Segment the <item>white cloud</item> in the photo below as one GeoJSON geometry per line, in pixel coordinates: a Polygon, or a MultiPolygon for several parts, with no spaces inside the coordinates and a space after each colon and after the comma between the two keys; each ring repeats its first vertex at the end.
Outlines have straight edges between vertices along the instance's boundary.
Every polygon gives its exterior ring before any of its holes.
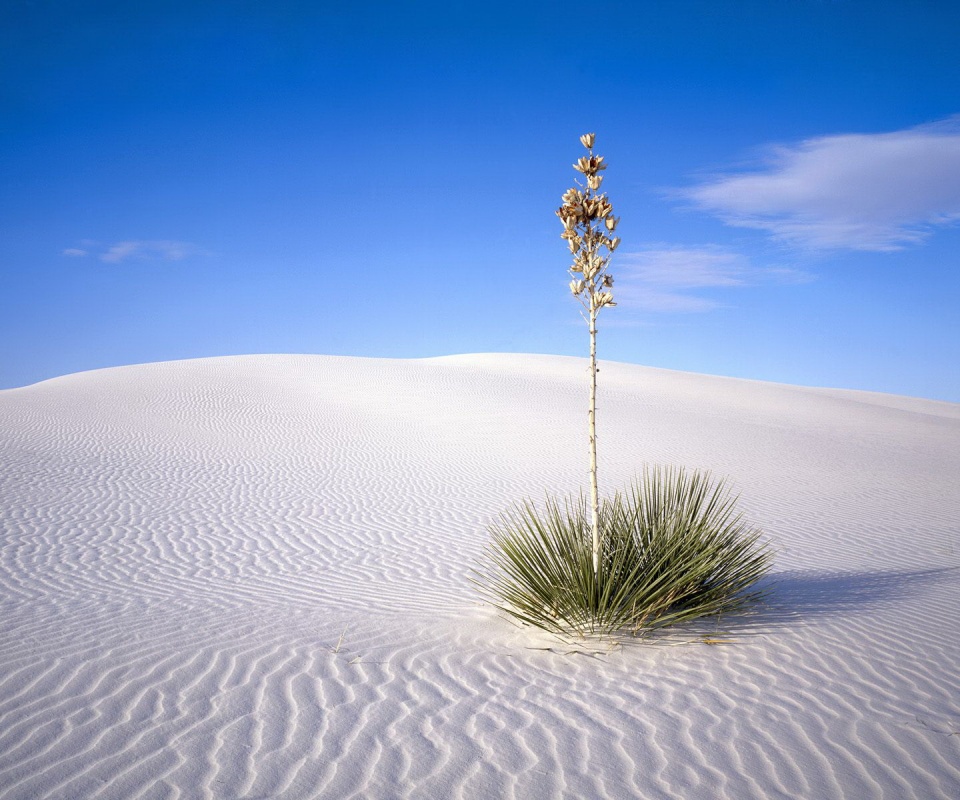
{"type": "Polygon", "coordinates": [[[101,261],[109,263],[120,263],[131,259],[144,260],[155,260],[178,261],[200,252],[199,248],[192,244],[184,242],[165,240],[132,240],[120,242],[110,246],[100,257],[101,261]]]}
{"type": "Polygon", "coordinates": [[[960,115],[936,123],[890,133],[832,135],[770,148],[765,159],[752,171],[723,174],[680,193],[702,210],[713,213],[730,225],[765,230],[781,241],[815,249],[895,250],[926,240],[935,228],[960,222],[960,115]]]}
{"type": "Polygon", "coordinates": [[[807,272],[787,267],[759,268],[753,266],[747,257],[730,249],[716,245],[692,246],[652,245],[644,250],[618,254],[612,270],[615,277],[615,297],[623,306],[650,312],[705,312],[721,306],[721,302],[694,291],[700,289],[729,288],[750,286],[765,282],[792,283],[807,282],[813,278],[807,272]]]}
{"type": "Polygon", "coordinates": [[[90,240],[84,240],[79,247],[71,247],[63,250],[62,255],[70,257],[84,257],[95,253],[100,260],[106,263],[118,264],[129,260],[150,261],[181,261],[191,256],[206,254],[203,249],[191,243],[171,240],[127,240],[104,246],[90,240]]]}
{"type": "Polygon", "coordinates": [[[109,263],[119,263],[126,259],[135,256],[143,248],[143,243],[134,241],[128,241],[115,244],[109,247],[106,252],[100,254],[100,260],[109,263]]]}
{"type": "Polygon", "coordinates": [[[658,245],[642,251],[619,254],[615,271],[615,296],[622,305],[645,311],[664,312],[704,312],[717,307],[719,302],[690,293],[694,288],[741,286],[748,264],[743,256],[717,246],[685,247],[658,245]]]}

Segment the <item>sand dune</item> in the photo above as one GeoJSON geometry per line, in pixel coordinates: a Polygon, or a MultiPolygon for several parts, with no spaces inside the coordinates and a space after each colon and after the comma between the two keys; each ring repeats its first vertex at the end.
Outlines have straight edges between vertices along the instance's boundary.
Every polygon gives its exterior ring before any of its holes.
{"type": "Polygon", "coordinates": [[[960,405],[859,392],[801,388],[604,363],[600,375],[599,427],[602,489],[622,487],[648,462],[683,464],[728,476],[742,493],[743,507],[775,545],[777,582],[770,605],[752,619],[722,622],[724,645],[706,645],[696,630],[614,650],[572,648],[504,621],[477,603],[467,573],[486,541],[485,525],[517,499],[577,491],[586,482],[586,361],[527,355],[476,355],[408,361],[307,356],[251,356],[153,364],[76,374],[0,394],[0,799],[57,798],[960,798],[960,405]]]}

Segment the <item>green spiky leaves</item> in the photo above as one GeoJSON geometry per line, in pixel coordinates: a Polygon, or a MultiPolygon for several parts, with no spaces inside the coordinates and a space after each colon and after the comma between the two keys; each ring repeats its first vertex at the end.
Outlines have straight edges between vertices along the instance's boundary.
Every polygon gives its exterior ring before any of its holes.
{"type": "Polygon", "coordinates": [[[474,581],[489,602],[516,619],[559,635],[630,633],[635,635],[695,618],[739,611],[760,598],[754,584],[770,569],[771,553],[761,541],[761,533],[744,522],[722,480],[714,484],[707,473],[669,468],[645,469],[642,481],[601,504],[599,569],[594,572],[590,525],[585,497],[560,503],[549,499],[542,512],[526,501],[491,527],[492,538],[485,563],[474,572],[474,581]]]}

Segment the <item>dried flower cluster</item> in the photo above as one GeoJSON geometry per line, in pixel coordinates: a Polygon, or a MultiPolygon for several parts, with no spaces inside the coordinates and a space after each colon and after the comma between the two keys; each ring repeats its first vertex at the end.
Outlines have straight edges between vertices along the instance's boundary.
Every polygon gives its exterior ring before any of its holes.
{"type": "Polygon", "coordinates": [[[590,155],[580,158],[572,167],[586,177],[586,185],[569,189],[562,196],[563,205],[555,212],[565,228],[560,237],[566,240],[573,258],[573,263],[569,270],[573,279],[570,283],[571,292],[577,297],[591,316],[591,329],[597,311],[602,307],[615,305],[612,292],[613,278],[606,270],[612,254],[620,243],[620,237],[610,236],[616,229],[619,219],[613,215],[613,207],[605,193],[597,194],[603,180],[602,171],[607,168],[603,157],[592,154],[596,134],[588,133],[579,138],[590,155]]]}

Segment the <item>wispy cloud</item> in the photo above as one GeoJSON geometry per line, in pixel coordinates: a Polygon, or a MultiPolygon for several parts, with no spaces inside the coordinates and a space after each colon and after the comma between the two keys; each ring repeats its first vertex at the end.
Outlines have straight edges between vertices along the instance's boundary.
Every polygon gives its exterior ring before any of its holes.
{"type": "Polygon", "coordinates": [[[925,241],[936,227],[960,222],[960,114],[940,122],[889,133],[832,135],[769,148],[765,157],[753,169],[722,174],[679,193],[700,209],[714,214],[730,225],[765,230],[781,241],[813,249],[895,250],[925,241]]]}
{"type": "Polygon", "coordinates": [[[178,261],[200,252],[200,248],[188,242],[165,240],[131,240],[117,243],[109,247],[106,252],[100,254],[100,260],[109,263],[120,263],[131,259],[144,260],[155,260],[178,261]]]}
{"type": "Polygon", "coordinates": [[[675,312],[692,313],[709,311],[722,305],[720,301],[704,295],[696,290],[752,286],[769,281],[794,283],[810,281],[813,277],[803,271],[787,267],[760,268],[753,266],[747,257],[733,250],[716,245],[690,246],[652,245],[644,250],[618,254],[614,271],[616,278],[615,293],[619,302],[626,307],[649,312],[675,312]]]}
{"type": "Polygon", "coordinates": [[[205,254],[204,250],[198,246],[188,242],[169,240],[127,240],[108,245],[101,246],[94,242],[84,241],[81,247],[71,247],[63,250],[62,255],[70,257],[83,257],[93,255],[103,262],[117,264],[129,261],[181,261],[191,256],[205,254]]]}
{"type": "Polygon", "coordinates": [[[737,286],[743,284],[743,276],[748,266],[746,259],[739,254],[716,246],[708,246],[696,248],[659,245],[646,250],[619,255],[616,273],[616,294],[619,302],[639,310],[666,312],[699,312],[711,310],[719,305],[718,301],[689,293],[694,289],[737,286]]]}

